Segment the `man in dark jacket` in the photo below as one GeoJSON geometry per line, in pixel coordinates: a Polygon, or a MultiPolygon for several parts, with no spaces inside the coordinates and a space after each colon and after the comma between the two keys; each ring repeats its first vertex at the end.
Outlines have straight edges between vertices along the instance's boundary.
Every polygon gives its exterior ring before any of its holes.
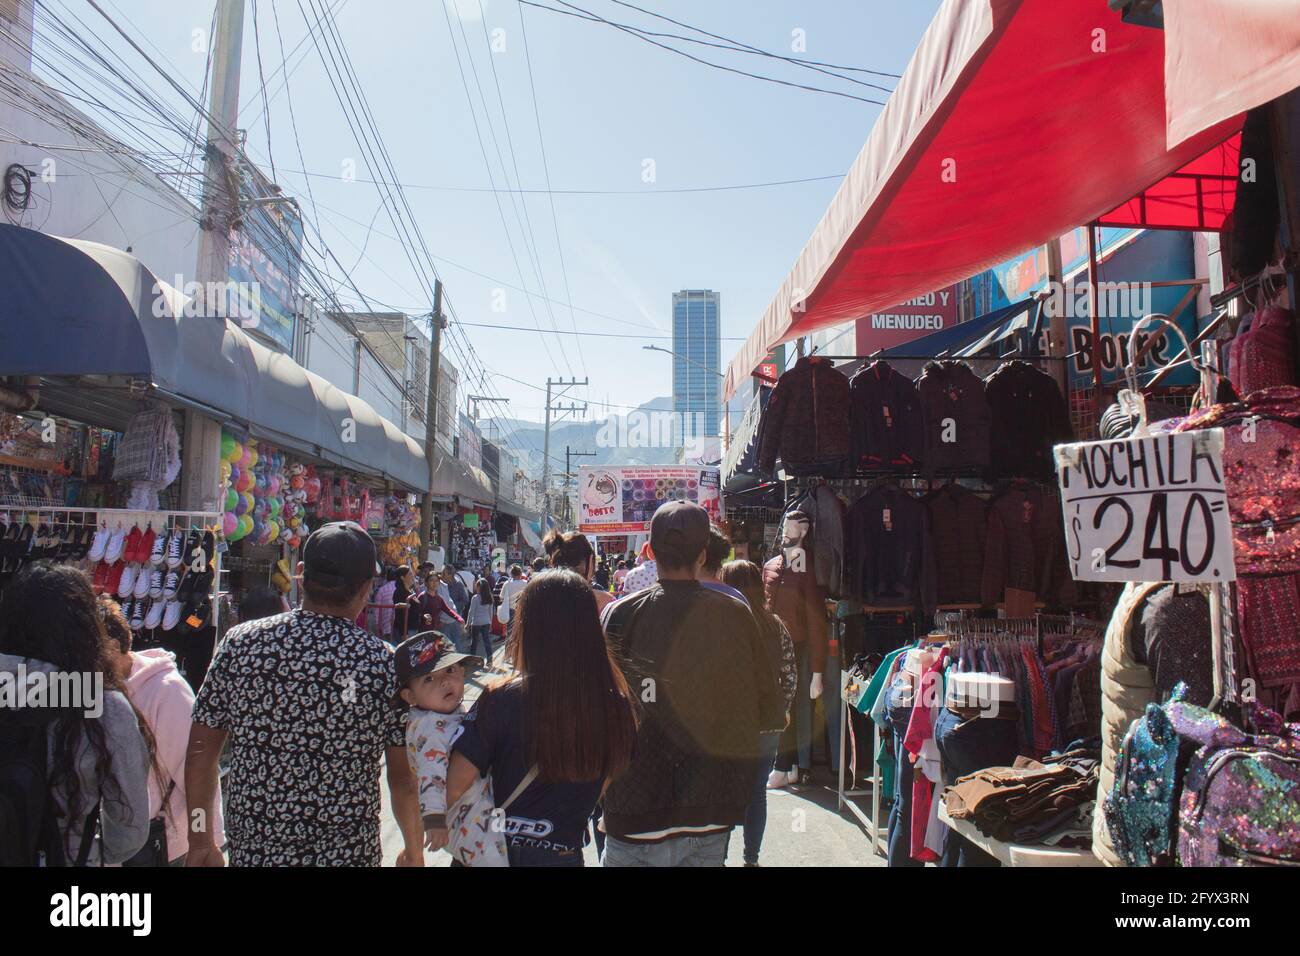
{"type": "Polygon", "coordinates": [[[702,586],[696,578],[704,562],[710,527],[706,511],[690,502],[670,502],[657,509],[651,523],[651,545],[658,564],[658,583],[611,604],[603,617],[611,646],[624,663],[629,684],[642,703],[642,716],[633,762],[609,786],[602,801],[606,834],[605,866],[722,866],[731,828],[742,823],[750,799],[760,729],[780,725],[784,717],[777,680],[758,681],[755,659],[762,642],[752,614],[740,601],[702,586]]]}

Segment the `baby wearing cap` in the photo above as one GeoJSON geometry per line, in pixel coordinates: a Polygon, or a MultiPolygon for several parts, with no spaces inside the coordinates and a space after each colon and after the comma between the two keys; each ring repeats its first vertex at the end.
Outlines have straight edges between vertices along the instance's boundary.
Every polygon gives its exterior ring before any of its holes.
{"type": "Polygon", "coordinates": [[[427,849],[436,851],[448,845],[446,786],[451,747],[461,732],[466,711],[463,705],[465,689],[465,661],[480,659],[456,652],[451,642],[438,631],[426,631],[410,637],[395,649],[400,701],[409,708],[406,730],[406,744],[408,759],[418,781],[419,799],[427,849]]]}

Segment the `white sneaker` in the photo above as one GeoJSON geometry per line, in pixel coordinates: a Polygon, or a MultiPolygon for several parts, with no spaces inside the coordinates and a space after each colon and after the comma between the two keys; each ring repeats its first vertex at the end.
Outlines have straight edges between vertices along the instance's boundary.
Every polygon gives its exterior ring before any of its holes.
{"type": "Polygon", "coordinates": [[[139,566],[134,564],[127,564],[124,568],[117,592],[119,597],[125,599],[133,597],[135,585],[139,569],[139,566]]]}
{"type": "Polygon", "coordinates": [[[166,557],[168,537],[165,531],[156,535],[154,541],[150,557],[150,564],[154,567],[160,567],[163,563],[166,557]]]}
{"type": "Polygon", "coordinates": [[[98,562],[104,559],[109,541],[110,537],[110,533],[107,528],[101,528],[95,532],[92,544],[87,557],[93,562],[98,562]]]}
{"type": "Polygon", "coordinates": [[[182,562],[182,551],[184,543],[184,533],[180,531],[174,531],[168,540],[167,549],[166,566],[172,570],[180,566],[182,562]]]}
{"type": "Polygon", "coordinates": [[[133,590],[134,597],[138,600],[142,600],[149,595],[151,575],[143,565],[139,565],[133,590]]]}
{"type": "Polygon", "coordinates": [[[144,620],[144,627],[151,630],[158,628],[162,620],[164,611],[164,602],[155,599],[150,606],[144,620]]]}
{"type": "MultiPolygon", "coordinates": [[[[148,589],[148,596],[156,601],[163,597],[163,588],[164,574],[161,568],[156,567],[148,573],[149,586],[148,589]]],[[[144,577],[144,571],[140,572],[144,577]]]]}
{"type": "Polygon", "coordinates": [[[112,532],[109,538],[105,553],[105,560],[111,565],[121,559],[124,551],[127,532],[119,527],[116,531],[112,532]]]}
{"type": "Polygon", "coordinates": [[[179,621],[182,608],[178,601],[172,600],[167,602],[164,611],[162,621],[162,626],[163,630],[168,631],[173,630],[179,621]]]}
{"type": "Polygon", "coordinates": [[[767,789],[781,789],[785,787],[789,784],[789,773],[777,770],[773,770],[770,774],[766,786],[767,789]]]}

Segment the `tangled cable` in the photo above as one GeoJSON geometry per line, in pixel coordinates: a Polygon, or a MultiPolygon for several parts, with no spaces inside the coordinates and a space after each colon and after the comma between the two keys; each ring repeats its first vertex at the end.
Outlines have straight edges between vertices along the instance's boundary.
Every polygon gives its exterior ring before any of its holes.
{"type": "Polygon", "coordinates": [[[31,187],[33,174],[31,170],[18,163],[12,163],[6,169],[4,175],[2,201],[6,210],[17,213],[23,212],[28,209],[32,199],[31,187]]]}

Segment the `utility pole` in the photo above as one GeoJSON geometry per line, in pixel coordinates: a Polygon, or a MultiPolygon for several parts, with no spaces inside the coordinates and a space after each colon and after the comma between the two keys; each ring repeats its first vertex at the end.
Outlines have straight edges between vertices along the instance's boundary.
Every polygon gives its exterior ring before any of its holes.
{"type": "Polygon", "coordinates": [[[549,450],[550,446],[550,432],[553,421],[552,412],[559,413],[561,417],[568,413],[585,413],[587,409],[586,403],[579,404],[571,402],[567,405],[555,405],[552,401],[564,397],[569,388],[589,385],[587,377],[580,382],[574,378],[567,381],[563,379],[552,379],[548,377],[546,385],[546,396],[543,465],[543,473],[542,477],[544,506],[543,515],[543,532],[551,516],[551,496],[550,481],[551,475],[549,450]]]}
{"type": "MultiPolygon", "coordinates": [[[[229,279],[230,229],[239,214],[240,206],[237,139],[237,124],[245,0],[218,0],[216,33],[212,39],[213,69],[209,106],[209,122],[205,155],[205,169],[199,256],[196,272],[200,288],[206,290],[210,282],[226,283],[229,279]]],[[[210,303],[204,299],[204,309],[210,313],[219,306],[224,310],[229,303],[210,303]]]]}
{"type": "Polygon", "coordinates": [[[428,483],[422,503],[420,536],[426,552],[433,547],[432,534],[432,491],[437,468],[436,461],[438,394],[440,379],[440,359],[441,337],[445,322],[442,312],[442,282],[436,278],[434,292],[434,306],[430,317],[431,331],[430,377],[426,405],[425,453],[428,470],[428,483]]]}
{"type": "Polygon", "coordinates": [[[577,457],[596,457],[596,452],[573,451],[570,446],[566,445],[565,492],[566,512],[570,515],[569,519],[570,525],[572,522],[572,513],[568,506],[569,497],[568,492],[568,483],[571,478],[576,482],[576,477],[572,470],[571,459],[577,457]]]}

